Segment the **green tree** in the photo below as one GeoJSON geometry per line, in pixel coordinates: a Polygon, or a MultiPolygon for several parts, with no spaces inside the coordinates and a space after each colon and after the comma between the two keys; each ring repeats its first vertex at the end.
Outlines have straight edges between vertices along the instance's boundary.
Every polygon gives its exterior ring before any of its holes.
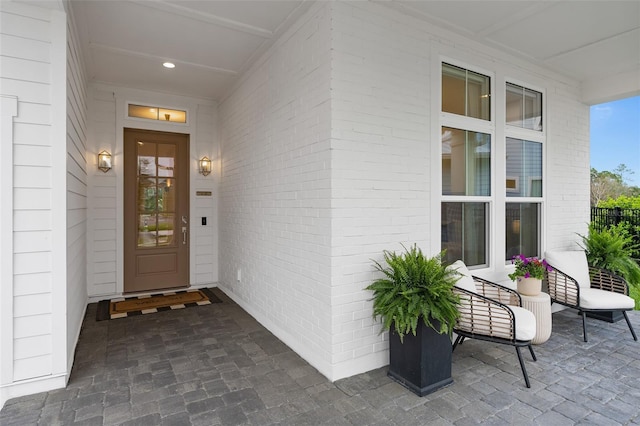
{"type": "Polygon", "coordinates": [[[610,199],[616,199],[622,196],[628,196],[632,197],[640,195],[640,188],[630,185],[631,178],[635,171],[630,169],[624,164],[620,164],[612,171],[599,171],[591,167],[591,206],[603,206],[600,204],[610,199]]]}
{"type": "Polygon", "coordinates": [[[636,172],[630,169],[623,163],[617,166],[615,170],[614,168],[614,173],[618,175],[622,180],[625,185],[629,186],[629,183],[632,177],[635,173],[636,172]]]}
{"type": "Polygon", "coordinates": [[[599,206],[600,203],[612,198],[617,198],[624,193],[624,184],[620,176],[610,171],[599,171],[594,168],[591,168],[591,198],[590,196],[591,206],[599,206]]]}
{"type": "Polygon", "coordinates": [[[609,198],[605,200],[598,203],[598,207],[607,208],[613,208],[618,207],[624,209],[640,209],[640,197],[636,196],[630,196],[622,195],[615,198],[609,198]]]}

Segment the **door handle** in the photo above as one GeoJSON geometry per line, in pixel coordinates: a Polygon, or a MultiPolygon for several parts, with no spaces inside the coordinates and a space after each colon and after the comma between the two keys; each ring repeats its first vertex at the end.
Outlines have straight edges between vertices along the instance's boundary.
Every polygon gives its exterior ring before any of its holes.
{"type": "MultiPolygon", "coordinates": [[[[186,245],[187,243],[187,226],[182,226],[183,240],[183,245],[186,245]]],[[[187,218],[184,214],[183,216],[182,214],[181,219],[183,225],[187,225],[187,218]]]]}

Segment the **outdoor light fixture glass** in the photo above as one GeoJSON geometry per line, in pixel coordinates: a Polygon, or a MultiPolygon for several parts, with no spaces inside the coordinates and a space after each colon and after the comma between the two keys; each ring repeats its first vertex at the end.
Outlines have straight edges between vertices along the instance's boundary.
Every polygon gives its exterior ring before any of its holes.
{"type": "Polygon", "coordinates": [[[104,172],[105,173],[109,171],[112,167],[112,157],[111,155],[108,151],[104,150],[98,154],[98,168],[104,172]]]}
{"type": "Polygon", "coordinates": [[[211,165],[212,167],[211,161],[208,157],[204,156],[199,161],[199,171],[202,175],[206,176],[210,174],[211,172],[211,165]]]}

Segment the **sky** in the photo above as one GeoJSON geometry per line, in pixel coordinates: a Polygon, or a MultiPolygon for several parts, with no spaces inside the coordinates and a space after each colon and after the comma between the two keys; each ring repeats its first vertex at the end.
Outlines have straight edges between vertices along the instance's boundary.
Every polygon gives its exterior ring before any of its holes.
{"type": "Polygon", "coordinates": [[[612,171],[620,164],[624,164],[635,173],[630,175],[627,183],[631,185],[640,186],[640,96],[591,106],[590,115],[590,136],[591,142],[590,155],[591,167],[599,171],[612,171]]]}

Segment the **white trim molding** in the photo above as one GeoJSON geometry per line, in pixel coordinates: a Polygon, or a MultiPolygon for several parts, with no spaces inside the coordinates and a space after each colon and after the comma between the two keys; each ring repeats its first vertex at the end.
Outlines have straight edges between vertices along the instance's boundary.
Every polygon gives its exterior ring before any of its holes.
{"type": "Polygon", "coordinates": [[[0,197],[3,201],[0,205],[0,408],[5,402],[10,396],[10,392],[5,388],[13,382],[13,119],[18,115],[18,97],[0,94],[0,140],[4,141],[0,145],[0,197]]]}

